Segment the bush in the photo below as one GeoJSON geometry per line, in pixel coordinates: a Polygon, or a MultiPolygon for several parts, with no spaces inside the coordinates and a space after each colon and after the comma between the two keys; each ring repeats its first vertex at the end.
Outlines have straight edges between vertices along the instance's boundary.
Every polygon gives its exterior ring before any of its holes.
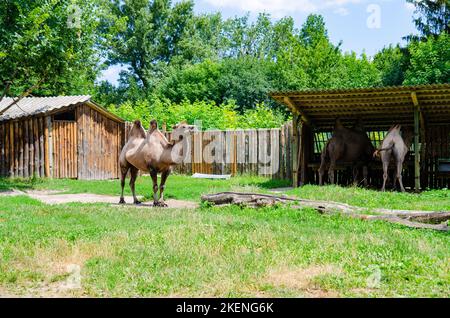
{"type": "Polygon", "coordinates": [[[242,114],[238,112],[236,103],[232,100],[218,106],[213,101],[199,101],[191,103],[187,101],[179,103],[173,103],[155,98],[151,100],[145,100],[139,101],[134,104],[128,101],[117,107],[112,105],[107,109],[127,121],[141,120],[144,126],[148,127],[150,122],[153,118],[157,119],[160,126],[165,123],[169,129],[174,125],[182,121],[186,121],[190,124],[201,122],[202,130],[215,129],[223,130],[227,129],[248,128],[276,128],[282,126],[286,119],[281,112],[269,108],[262,103],[257,105],[256,108],[246,110],[242,114]]]}

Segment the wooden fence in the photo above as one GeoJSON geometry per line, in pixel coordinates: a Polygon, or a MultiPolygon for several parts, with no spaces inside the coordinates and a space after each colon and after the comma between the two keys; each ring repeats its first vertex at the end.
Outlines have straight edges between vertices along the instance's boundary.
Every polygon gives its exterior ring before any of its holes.
{"type": "MultiPolygon", "coordinates": [[[[214,130],[190,133],[184,137],[183,149],[185,150],[183,163],[175,167],[174,172],[182,174],[204,173],[209,174],[226,174],[237,175],[244,174],[269,176],[275,179],[292,179],[293,128],[291,122],[279,128],[269,129],[235,130],[214,130]]],[[[125,130],[126,140],[128,137],[128,133],[133,123],[126,123],[125,130]]],[[[170,141],[173,133],[163,132],[170,141]]]]}
{"type": "Polygon", "coordinates": [[[30,177],[34,175],[38,177],[43,177],[48,175],[48,168],[45,164],[48,151],[48,144],[44,136],[48,135],[48,127],[43,117],[33,118],[20,121],[0,123],[0,176],[23,177],[30,177]]]}

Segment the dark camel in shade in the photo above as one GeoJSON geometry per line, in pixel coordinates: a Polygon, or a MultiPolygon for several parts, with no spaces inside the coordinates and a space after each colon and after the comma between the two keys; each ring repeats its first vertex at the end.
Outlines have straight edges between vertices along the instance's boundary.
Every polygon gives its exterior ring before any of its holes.
{"type": "Polygon", "coordinates": [[[354,183],[358,183],[357,182],[359,168],[362,164],[363,170],[364,184],[368,186],[368,165],[371,160],[375,149],[365,131],[361,121],[358,121],[356,125],[352,128],[348,128],[344,127],[339,119],[337,118],[331,139],[329,139],[324,148],[321,155],[321,164],[319,170],[319,184],[323,185],[323,178],[328,164],[329,162],[328,175],[331,184],[334,184],[334,172],[337,163],[351,163],[353,167],[353,175],[354,183]]]}

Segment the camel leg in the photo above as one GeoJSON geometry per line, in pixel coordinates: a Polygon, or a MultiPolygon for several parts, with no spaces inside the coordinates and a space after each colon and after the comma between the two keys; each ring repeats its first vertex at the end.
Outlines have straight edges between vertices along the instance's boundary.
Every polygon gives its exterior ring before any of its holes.
{"type": "Polygon", "coordinates": [[[353,185],[356,186],[358,185],[359,167],[357,165],[354,165],[353,168],[353,185]]]}
{"type": "Polygon", "coordinates": [[[332,159],[330,163],[329,169],[328,172],[330,183],[330,184],[334,185],[334,174],[336,163],[336,161],[332,159]]]}
{"type": "Polygon", "coordinates": [[[164,197],[165,183],[170,173],[170,170],[165,170],[167,171],[163,171],[161,175],[160,190],[159,206],[163,207],[167,207],[167,205],[164,201],[164,197]]]}
{"type": "Polygon", "coordinates": [[[127,165],[122,165],[121,163],[121,194],[119,204],[124,204],[126,203],[124,199],[124,192],[125,182],[126,176],[130,167],[127,163],[127,165]]]}
{"type": "Polygon", "coordinates": [[[322,160],[319,170],[319,185],[322,186],[323,184],[323,178],[325,173],[326,167],[326,165],[325,160],[322,160]]]}
{"type": "Polygon", "coordinates": [[[153,169],[150,169],[150,174],[152,179],[153,185],[153,197],[154,201],[153,202],[153,206],[159,206],[159,204],[157,194],[158,190],[157,177],[157,171],[153,169]]]}
{"type": "Polygon", "coordinates": [[[383,168],[383,185],[381,191],[385,192],[386,183],[388,178],[388,174],[389,162],[388,160],[383,160],[383,164],[382,162],[383,168]]]}
{"type": "Polygon", "coordinates": [[[137,168],[133,167],[131,167],[130,174],[131,175],[130,182],[130,187],[132,192],[134,203],[135,204],[141,204],[141,203],[137,198],[135,192],[135,183],[137,176],[139,170],[137,168]]]}
{"type": "Polygon", "coordinates": [[[404,162],[400,161],[398,162],[397,163],[397,173],[396,178],[397,178],[402,192],[404,192],[406,191],[403,185],[402,180],[402,173],[403,163],[404,162]]]}
{"type": "Polygon", "coordinates": [[[368,166],[366,165],[363,166],[363,170],[364,186],[367,187],[368,187],[368,166]]]}
{"type": "Polygon", "coordinates": [[[398,188],[396,188],[397,184],[397,173],[396,169],[394,169],[393,176],[393,189],[394,191],[398,188]]]}

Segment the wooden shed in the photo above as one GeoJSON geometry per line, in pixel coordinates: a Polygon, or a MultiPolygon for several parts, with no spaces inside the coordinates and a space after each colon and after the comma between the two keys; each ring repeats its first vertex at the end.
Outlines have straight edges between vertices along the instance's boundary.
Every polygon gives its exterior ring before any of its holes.
{"type": "MultiPolygon", "coordinates": [[[[376,148],[392,124],[400,124],[414,127],[414,142],[411,148],[410,155],[405,162],[404,181],[405,185],[417,191],[427,188],[448,188],[450,184],[450,84],[434,85],[406,86],[375,88],[325,90],[278,92],[271,93],[272,98],[287,106],[293,115],[294,134],[293,177],[293,183],[295,187],[308,183],[317,183],[317,172],[320,161],[320,154],[326,142],[330,137],[336,118],[340,118],[346,126],[352,126],[357,119],[362,119],[369,136],[376,148]]],[[[378,187],[381,182],[381,163],[373,162],[370,184],[378,187]]],[[[338,175],[338,182],[345,184],[349,183],[348,167],[342,166],[338,175]]]]}
{"type": "Polygon", "coordinates": [[[26,97],[15,103],[13,98],[5,98],[0,101],[0,176],[7,177],[41,177],[87,179],[111,179],[119,177],[118,159],[124,139],[124,121],[92,101],[90,96],[59,96],[57,97],[26,97]]]}

